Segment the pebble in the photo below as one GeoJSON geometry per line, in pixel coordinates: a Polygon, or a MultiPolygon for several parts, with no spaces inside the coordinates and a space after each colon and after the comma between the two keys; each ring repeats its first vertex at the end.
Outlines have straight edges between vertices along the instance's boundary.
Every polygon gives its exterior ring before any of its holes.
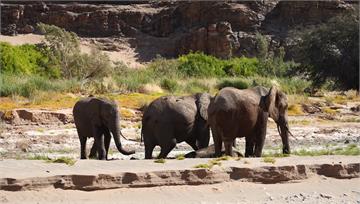
{"type": "Polygon", "coordinates": [[[333,197],[331,195],[327,195],[322,193],[320,193],[320,196],[327,199],[331,199],[333,197]]]}

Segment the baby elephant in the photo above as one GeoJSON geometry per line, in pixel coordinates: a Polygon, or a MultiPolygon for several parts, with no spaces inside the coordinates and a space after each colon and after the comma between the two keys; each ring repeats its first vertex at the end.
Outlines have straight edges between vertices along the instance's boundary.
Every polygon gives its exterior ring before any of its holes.
{"type": "Polygon", "coordinates": [[[107,159],[109,147],[111,139],[111,133],[113,135],[117,149],[124,155],[129,155],[134,153],[134,151],[125,150],[122,146],[120,140],[120,135],[122,136],[119,124],[119,120],[120,118],[118,110],[117,104],[108,100],[104,99],[96,98],[92,97],[88,97],[80,100],[74,105],[73,112],[74,120],[77,130],[80,142],[81,148],[81,159],[86,159],[86,144],[87,138],[94,137],[94,144],[91,150],[90,157],[96,155],[96,151],[98,154],[98,159],[103,160],[107,159]]]}
{"type": "Polygon", "coordinates": [[[211,96],[205,93],[199,94],[201,93],[190,96],[179,97],[171,96],[167,96],[161,97],[153,101],[145,110],[142,121],[142,136],[144,140],[145,150],[145,159],[151,159],[153,150],[157,144],[162,148],[158,158],[165,158],[168,154],[176,145],[178,143],[185,141],[195,150],[197,150],[208,146],[210,137],[209,127],[207,123],[207,109],[210,102],[211,96]]]}

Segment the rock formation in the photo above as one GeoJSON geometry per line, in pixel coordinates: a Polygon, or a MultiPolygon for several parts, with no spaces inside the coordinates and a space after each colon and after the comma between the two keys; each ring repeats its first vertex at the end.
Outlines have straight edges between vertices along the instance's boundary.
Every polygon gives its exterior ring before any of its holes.
{"type": "Polygon", "coordinates": [[[299,2],[271,0],[266,1],[232,2],[233,1],[221,2],[212,1],[206,2],[177,1],[157,2],[79,2],[24,2],[20,3],[10,2],[1,3],[2,12],[1,17],[1,34],[8,35],[15,35],[19,33],[29,33],[36,32],[36,24],[41,22],[58,26],[74,32],[83,37],[110,38],[122,38],[129,41],[139,54],[141,60],[147,61],[159,54],[165,57],[172,57],[192,51],[199,51],[223,58],[242,55],[251,56],[255,54],[255,33],[259,32],[267,36],[276,45],[282,45],[286,47],[286,40],[288,36],[288,31],[296,26],[313,25],[323,22],[332,17],[358,7],[359,3],[355,1],[307,1],[299,2]]]}

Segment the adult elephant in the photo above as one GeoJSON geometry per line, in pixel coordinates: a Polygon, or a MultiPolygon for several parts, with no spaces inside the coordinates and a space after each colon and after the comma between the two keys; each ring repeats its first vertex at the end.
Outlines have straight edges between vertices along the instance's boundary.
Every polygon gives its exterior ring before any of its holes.
{"type": "Polygon", "coordinates": [[[117,148],[121,153],[125,155],[129,155],[134,153],[134,151],[129,151],[124,149],[120,141],[120,136],[122,136],[119,124],[120,115],[119,114],[117,104],[109,100],[92,97],[88,97],[80,100],[74,105],[73,112],[74,120],[77,130],[80,142],[81,148],[81,159],[86,159],[86,144],[87,138],[94,137],[94,144],[91,150],[90,157],[95,156],[98,152],[98,159],[103,160],[107,159],[109,147],[111,139],[111,133],[112,133],[117,148]]]}
{"type": "Polygon", "coordinates": [[[185,141],[195,150],[202,148],[207,147],[209,143],[210,135],[209,127],[207,123],[207,109],[211,99],[210,95],[206,93],[199,93],[194,95],[181,97],[171,96],[167,96],[161,97],[153,101],[145,110],[142,120],[142,135],[145,147],[145,159],[151,159],[153,150],[156,145],[158,145],[162,148],[158,158],[165,158],[168,154],[176,145],[178,143],[185,141]]]}
{"type": "Polygon", "coordinates": [[[268,116],[270,117],[276,122],[278,130],[282,140],[283,146],[283,153],[290,154],[289,139],[288,140],[290,132],[288,125],[287,109],[288,105],[286,95],[273,86],[269,90],[260,86],[258,86],[253,88],[241,90],[229,87],[221,89],[210,104],[208,109],[209,121],[212,130],[215,147],[215,156],[220,156],[222,144],[224,141],[225,151],[225,155],[232,155],[232,143],[236,137],[245,137],[246,144],[245,157],[261,157],[263,147],[266,134],[268,116]]]}

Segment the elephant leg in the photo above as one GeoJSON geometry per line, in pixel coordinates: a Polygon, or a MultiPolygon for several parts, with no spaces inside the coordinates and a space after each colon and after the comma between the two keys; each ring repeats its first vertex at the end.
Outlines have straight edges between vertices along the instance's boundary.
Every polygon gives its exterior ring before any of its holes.
{"type": "Polygon", "coordinates": [[[245,138],[246,147],[245,152],[245,157],[252,157],[254,154],[254,140],[252,135],[245,138]]]}
{"type": "Polygon", "coordinates": [[[95,142],[95,139],[92,147],[90,151],[89,158],[96,158],[97,156],[97,146],[95,142]]]}
{"type": "Polygon", "coordinates": [[[94,136],[95,142],[97,146],[98,158],[100,160],[105,160],[106,158],[104,142],[104,135],[100,128],[96,128],[96,126],[93,131],[94,131],[94,136]]]}
{"type": "Polygon", "coordinates": [[[196,151],[199,149],[196,143],[196,139],[194,138],[190,138],[192,139],[188,139],[184,141],[188,144],[196,151]]]}
{"type": "Polygon", "coordinates": [[[219,131],[213,130],[212,129],[214,143],[215,153],[214,157],[215,156],[216,157],[220,157],[222,154],[222,140],[221,135],[217,132],[219,131]]]}
{"type": "Polygon", "coordinates": [[[263,148],[266,135],[267,125],[268,114],[265,114],[265,113],[258,117],[261,117],[259,121],[261,121],[260,122],[257,129],[256,133],[255,146],[255,153],[254,151],[255,157],[261,157],[262,151],[263,148]]]}
{"type": "Polygon", "coordinates": [[[174,139],[170,140],[169,142],[162,145],[159,146],[161,146],[161,150],[159,155],[158,158],[159,159],[164,158],[168,157],[167,156],[170,152],[176,145],[176,140],[174,139]]]}
{"type": "Polygon", "coordinates": [[[107,129],[105,129],[104,132],[104,144],[106,153],[105,158],[106,156],[106,160],[108,160],[108,155],[111,139],[111,135],[109,130],[107,129]]]}
{"type": "Polygon", "coordinates": [[[145,159],[152,159],[152,156],[153,150],[155,147],[156,146],[152,143],[145,143],[145,159]]]}
{"type": "Polygon", "coordinates": [[[229,156],[233,156],[232,146],[234,142],[232,141],[224,141],[225,153],[225,154],[229,156]]]}
{"type": "Polygon", "coordinates": [[[83,159],[87,159],[86,154],[86,145],[87,137],[80,136],[79,139],[80,140],[81,152],[80,158],[83,159]]]}

